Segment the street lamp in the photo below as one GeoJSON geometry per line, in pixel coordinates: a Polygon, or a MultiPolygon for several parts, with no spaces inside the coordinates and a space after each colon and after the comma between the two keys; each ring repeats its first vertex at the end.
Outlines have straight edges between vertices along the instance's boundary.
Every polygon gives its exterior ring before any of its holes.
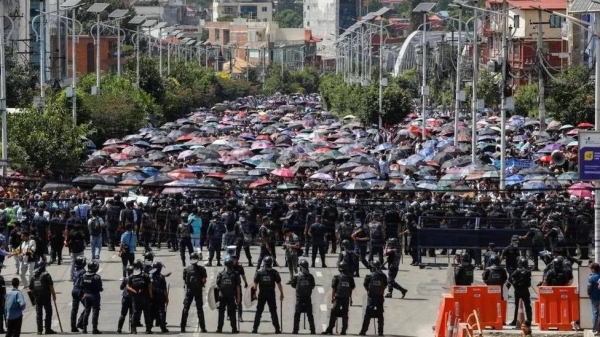
{"type": "Polygon", "coordinates": [[[163,29],[167,26],[167,22],[159,22],[154,28],[154,29],[158,29],[159,32],[158,37],[159,59],[159,73],[162,78],[163,74],[162,57],[162,33],[163,29]]]}
{"type": "MultiPolygon", "coordinates": [[[[7,121],[6,98],[6,75],[5,52],[5,43],[4,20],[4,3],[0,0],[0,110],[2,121],[2,133],[1,137],[2,141],[2,160],[3,164],[2,169],[2,176],[6,178],[6,166],[8,163],[8,140],[7,121]]],[[[15,24],[9,16],[7,20],[11,21],[11,29],[8,36],[11,36],[15,24]]]]}
{"type": "Polygon", "coordinates": [[[100,14],[110,5],[107,3],[94,3],[91,7],[87,9],[87,12],[96,14],[97,19],[96,28],[97,32],[95,41],[96,47],[96,86],[92,88],[92,95],[95,95],[99,94],[100,88],[100,66],[101,68],[100,59],[100,48],[101,50],[100,41],[101,28],[100,25],[100,14]]]}
{"type": "Polygon", "coordinates": [[[128,12],[128,10],[124,9],[118,9],[110,13],[108,17],[116,22],[117,26],[117,35],[118,39],[117,44],[117,75],[120,76],[121,74],[121,38],[120,20],[123,19],[128,12]]]}
{"type": "MultiPolygon", "coordinates": [[[[60,8],[66,9],[70,9],[72,13],[72,77],[71,95],[72,99],[72,117],[74,125],[77,125],[77,113],[76,106],[77,108],[76,89],[77,78],[76,65],[76,32],[75,28],[76,18],[76,10],[81,4],[82,0],[68,0],[62,4],[60,8]]],[[[69,92],[67,89],[67,96],[69,96],[69,92]]]]}
{"type": "Polygon", "coordinates": [[[136,27],[136,85],[139,89],[140,79],[140,57],[139,52],[140,46],[139,44],[140,26],[146,19],[146,17],[142,16],[136,16],[130,20],[128,24],[135,25],[136,27]]]}
{"type": "Polygon", "coordinates": [[[427,75],[427,56],[426,35],[426,31],[427,13],[431,11],[435,7],[436,3],[422,3],[413,9],[413,13],[423,13],[422,36],[422,73],[423,73],[421,93],[422,97],[422,140],[425,141],[426,139],[426,101],[429,94],[429,88],[426,83],[427,75]]]}
{"type": "Polygon", "coordinates": [[[152,56],[151,55],[151,29],[156,23],[157,25],[158,20],[157,20],[151,19],[153,20],[147,20],[140,26],[143,28],[147,28],[148,30],[148,38],[147,45],[148,51],[147,49],[148,57],[152,56]]]}

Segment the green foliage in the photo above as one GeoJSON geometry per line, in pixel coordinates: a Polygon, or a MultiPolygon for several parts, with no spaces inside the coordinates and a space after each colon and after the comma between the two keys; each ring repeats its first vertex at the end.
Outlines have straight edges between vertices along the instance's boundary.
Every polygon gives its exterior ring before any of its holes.
{"type": "Polygon", "coordinates": [[[477,95],[481,100],[482,98],[487,106],[497,107],[500,102],[500,98],[501,94],[498,80],[496,75],[486,70],[479,71],[479,75],[477,85],[477,95]]]}
{"type": "MultiPolygon", "coordinates": [[[[378,122],[379,112],[379,89],[376,82],[366,87],[354,84],[346,84],[342,75],[326,75],[321,80],[319,88],[325,107],[335,113],[340,117],[348,115],[353,115],[359,118],[364,122],[369,124],[378,122]]],[[[412,97],[408,91],[401,86],[401,82],[394,79],[389,84],[383,91],[382,108],[382,119],[385,124],[395,124],[400,122],[410,113],[412,97]]]]}
{"type": "Polygon", "coordinates": [[[22,113],[9,115],[8,120],[9,158],[13,169],[29,174],[39,171],[44,172],[50,171],[55,174],[68,174],[75,173],[79,168],[85,147],[80,137],[88,133],[87,125],[73,126],[70,112],[57,104],[49,104],[45,113],[41,113],[35,109],[31,108],[22,113]]]}
{"type": "Polygon", "coordinates": [[[275,16],[274,20],[278,23],[280,28],[301,28],[303,25],[303,18],[302,13],[292,9],[287,9],[282,11],[278,11],[275,16]]]}
{"type": "Polygon", "coordinates": [[[285,94],[300,92],[301,93],[309,93],[316,92],[319,87],[319,75],[317,70],[312,68],[306,67],[302,70],[290,70],[286,68],[281,69],[281,64],[273,64],[268,70],[267,78],[266,78],[263,90],[265,94],[271,94],[278,92],[285,94]]]}
{"type": "MultiPolygon", "coordinates": [[[[153,97],[157,104],[162,104],[165,98],[165,86],[163,80],[160,75],[158,61],[156,58],[140,57],[140,83],[139,87],[153,97]]],[[[128,59],[125,64],[125,75],[132,83],[136,83],[137,74],[136,71],[136,58],[134,57],[128,59]]],[[[166,73],[166,69],[162,70],[166,73]]]]}
{"type": "Polygon", "coordinates": [[[519,86],[517,91],[514,96],[515,102],[515,114],[523,116],[527,116],[536,117],[538,113],[538,84],[528,84],[519,86]]]}
{"type": "Polygon", "coordinates": [[[32,78],[33,70],[29,64],[21,61],[11,53],[6,53],[5,62],[6,60],[6,103],[8,108],[22,108],[30,106],[33,103],[34,91],[32,87],[32,78]]]}
{"type": "Polygon", "coordinates": [[[594,122],[594,84],[590,77],[590,72],[586,67],[580,66],[563,67],[563,69],[551,79],[545,94],[546,100],[546,106],[550,115],[564,124],[571,124],[576,125],[582,122],[594,122]]]}
{"type": "Polygon", "coordinates": [[[219,16],[217,19],[218,22],[233,22],[235,18],[233,15],[222,15],[224,16],[219,16]]]}

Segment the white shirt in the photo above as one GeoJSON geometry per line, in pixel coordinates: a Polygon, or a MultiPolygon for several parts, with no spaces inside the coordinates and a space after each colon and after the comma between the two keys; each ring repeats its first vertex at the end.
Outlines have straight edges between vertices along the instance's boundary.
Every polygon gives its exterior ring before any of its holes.
{"type": "Polygon", "coordinates": [[[20,251],[23,256],[23,262],[27,263],[28,261],[29,263],[29,257],[26,255],[29,249],[30,250],[33,252],[37,251],[36,250],[36,245],[35,241],[30,239],[30,240],[26,242],[22,242],[20,246],[20,251]]]}

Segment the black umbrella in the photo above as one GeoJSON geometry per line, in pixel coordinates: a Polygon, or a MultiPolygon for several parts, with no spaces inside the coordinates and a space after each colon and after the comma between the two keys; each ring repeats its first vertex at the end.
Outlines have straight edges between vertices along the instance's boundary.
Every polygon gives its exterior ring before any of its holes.
{"type": "Polygon", "coordinates": [[[126,160],[119,162],[118,166],[129,166],[146,167],[151,166],[154,164],[149,159],[143,158],[134,158],[136,159],[126,160]]]}
{"type": "Polygon", "coordinates": [[[105,181],[102,176],[94,175],[83,175],[85,176],[80,176],[74,179],[73,179],[72,183],[79,185],[87,184],[92,185],[100,184],[105,183],[105,181]]]}
{"type": "Polygon", "coordinates": [[[143,182],[142,185],[147,186],[162,186],[168,183],[174,181],[169,176],[162,174],[151,177],[150,177],[143,182]]]}
{"type": "Polygon", "coordinates": [[[365,156],[359,155],[361,156],[357,156],[350,159],[349,162],[356,163],[360,165],[365,165],[369,166],[370,165],[374,165],[374,161],[372,159],[365,156]]]}
{"type": "Polygon", "coordinates": [[[64,183],[47,183],[47,184],[43,186],[42,190],[45,191],[54,191],[58,192],[68,190],[73,188],[74,187],[70,184],[64,183]]]}

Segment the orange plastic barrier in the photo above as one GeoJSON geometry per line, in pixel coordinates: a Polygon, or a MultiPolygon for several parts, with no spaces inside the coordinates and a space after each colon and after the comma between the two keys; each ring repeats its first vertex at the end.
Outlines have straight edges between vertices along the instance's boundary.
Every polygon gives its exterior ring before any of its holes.
{"type": "Polygon", "coordinates": [[[548,330],[571,331],[572,327],[571,322],[579,319],[579,296],[576,286],[553,287],[543,286],[538,288],[539,300],[535,302],[535,321],[539,324],[540,330],[548,330]]]}
{"type": "Polygon", "coordinates": [[[435,331],[435,337],[447,337],[448,329],[452,327],[448,326],[452,322],[452,318],[455,317],[453,310],[454,310],[454,299],[452,295],[447,293],[443,293],[438,312],[438,317],[436,322],[435,331]],[[447,315],[453,316],[451,318],[447,315]]]}
{"type": "Polygon", "coordinates": [[[474,309],[478,312],[481,329],[489,329],[502,330],[506,315],[506,309],[507,303],[503,301],[501,292],[502,288],[499,286],[487,286],[453,286],[451,292],[455,301],[455,310],[453,314],[463,322],[467,320],[468,316],[472,314],[474,309]]]}
{"type": "Polygon", "coordinates": [[[467,323],[459,323],[458,326],[458,332],[457,337],[466,337],[471,336],[471,331],[469,328],[469,324],[467,323]]]}

